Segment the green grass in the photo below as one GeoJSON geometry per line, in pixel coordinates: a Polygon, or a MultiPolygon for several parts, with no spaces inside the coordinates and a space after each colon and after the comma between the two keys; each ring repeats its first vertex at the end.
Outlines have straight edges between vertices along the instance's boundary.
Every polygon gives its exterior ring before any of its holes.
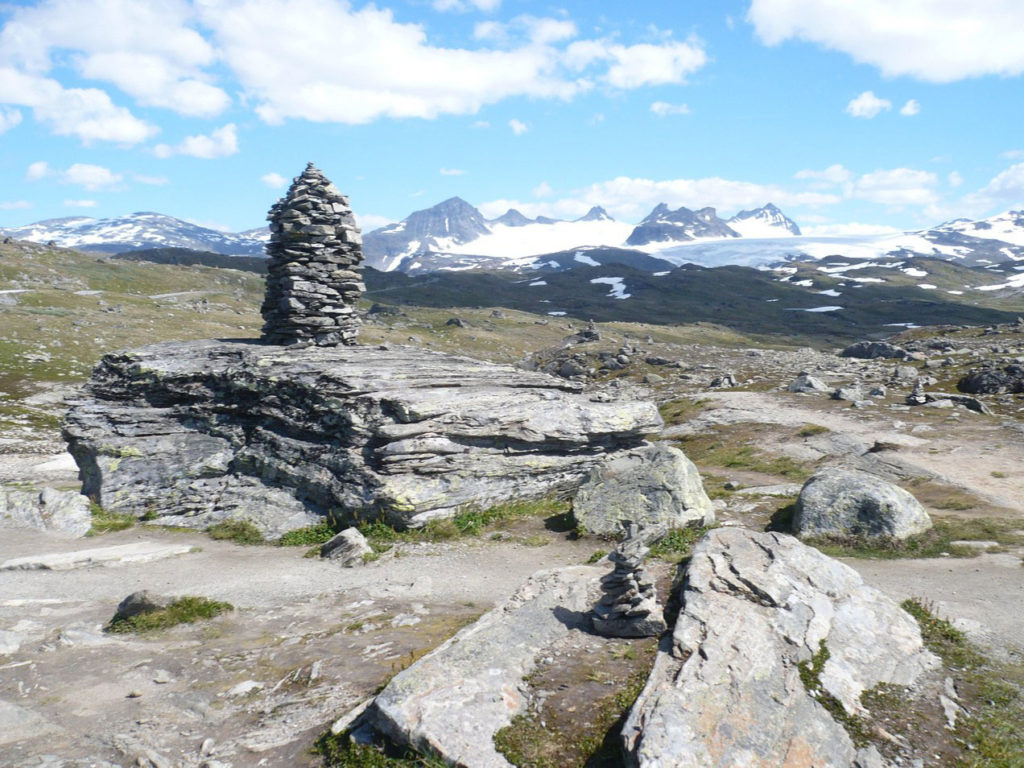
{"type": "Polygon", "coordinates": [[[661,404],[658,408],[666,426],[676,425],[687,421],[701,411],[710,401],[704,399],[682,398],[661,404]]]}
{"type": "Polygon", "coordinates": [[[92,524],[86,535],[91,537],[111,532],[123,530],[133,527],[136,523],[135,515],[107,512],[94,502],[90,502],[90,508],[92,524]]]}
{"type": "MultiPolygon", "coordinates": [[[[1024,546],[1024,536],[1020,532],[1020,523],[992,518],[965,519],[949,517],[934,517],[933,528],[923,534],[902,540],[890,539],[861,539],[857,537],[810,537],[803,540],[829,556],[882,559],[929,558],[946,556],[961,557],[975,557],[982,551],[977,548],[953,543],[959,541],[994,541],[1002,547],[1024,546]]],[[[781,522],[788,516],[791,520],[793,504],[776,512],[781,522]]],[[[773,527],[777,519],[773,515],[773,527]]]]}
{"type": "Polygon", "coordinates": [[[113,620],[105,627],[105,631],[112,633],[145,633],[164,629],[185,623],[192,623],[202,620],[207,620],[235,609],[230,603],[211,600],[203,597],[183,596],[175,600],[164,609],[138,614],[126,619],[113,620]]]}
{"type": "Polygon", "coordinates": [[[744,425],[731,428],[727,427],[683,438],[675,443],[703,472],[710,468],[751,471],[770,476],[780,477],[794,481],[804,481],[813,474],[814,468],[787,456],[766,454],[759,447],[767,438],[761,429],[744,425]]]}
{"type": "Polygon", "coordinates": [[[608,554],[608,550],[599,549],[594,551],[586,561],[587,564],[593,564],[598,562],[608,554]]]}
{"type": "Polygon", "coordinates": [[[1020,768],[1024,763],[1024,664],[995,662],[988,658],[949,622],[937,616],[924,601],[910,599],[901,606],[917,620],[926,646],[943,660],[944,665],[957,676],[957,686],[966,714],[959,717],[953,736],[956,743],[965,747],[956,763],[957,768],[1020,768]]]}
{"type": "Polygon", "coordinates": [[[331,522],[326,519],[316,525],[290,531],[285,533],[276,543],[280,546],[302,546],[309,547],[324,543],[330,540],[337,532],[331,522]]]}
{"type": "Polygon", "coordinates": [[[870,739],[865,721],[861,718],[848,714],[840,701],[825,690],[821,683],[820,676],[825,664],[831,656],[824,640],[820,640],[818,651],[809,659],[798,663],[798,672],[802,683],[806,691],[827,710],[834,720],[843,726],[856,746],[861,747],[869,743],[870,739]]]}
{"type": "Polygon", "coordinates": [[[708,527],[701,526],[697,527],[672,528],[665,536],[654,543],[650,549],[650,556],[670,562],[677,563],[689,555],[695,543],[714,526],[708,527]]]}
{"type": "Polygon", "coordinates": [[[210,537],[216,540],[228,540],[240,545],[257,545],[266,543],[263,535],[253,523],[247,520],[235,519],[223,521],[207,528],[206,531],[210,537]]]}
{"type": "Polygon", "coordinates": [[[817,424],[808,424],[797,431],[797,436],[806,438],[830,432],[831,430],[827,427],[817,424]]]}
{"type": "Polygon", "coordinates": [[[352,741],[347,732],[336,735],[328,731],[317,740],[312,751],[321,756],[327,766],[337,766],[341,768],[445,768],[445,763],[436,758],[419,755],[409,750],[402,752],[373,745],[357,744],[352,741]]]}

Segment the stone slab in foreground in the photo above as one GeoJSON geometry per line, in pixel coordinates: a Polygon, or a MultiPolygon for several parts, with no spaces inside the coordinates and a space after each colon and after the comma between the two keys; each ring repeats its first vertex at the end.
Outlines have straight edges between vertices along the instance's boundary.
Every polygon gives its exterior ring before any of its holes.
{"type": "Polygon", "coordinates": [[[579,384],[543,374],[415,348],[275,346],[243,342],[167,342],[105,356],[92,375],[85,400],[70,408],[63,433],[79,466],[85,492],[108,510],[157,517],[161,523],[205,527],[227,518],[248,517],[269,537],[313,523],[330,509],[348,521],[382,518],[395,525],[416,526],[469,505],[485,507],[513,498],[531,498],[573,491],[592,468],[616,452],[642,445],[644,435],[658,431],[662,422],[653,403],[589,397],[579,384]]]}
{"type": "Polygon", "coordinates": [[[36,555],[11,559],[0,563],[0,570],[67,570],[95,566],[116,566],[148,562],[188,553],[194,549],[190,544],[163,544],[152,542],[137,542],[133,543],[68,552],[36,555]]]}
{"type": "Polygon", "coordinates": [[[410,746],[422,753],[438,755],[445,763],[473,768],[508,768],[511,764],[493,748],[493,735],[525,709],[523,680],[534,668],[541,652],[573,629],[588,626],[590,609],[598,595],[598,580],[606,570],[588,566],[576,566],[535,573],[512,597],[393,678],[368,709],[364,721],[397,743],[410,746]]]}
{"type": "Polygon", "coordinates": [[[804,687],[797,665],[820,653],[822,642],[830,655],[820,674],[821,689],[837,699],[849,714],[860,713],[860,693],[881,683],[910,685],[938,662],[923,646],[917,623],[888,597],[865,585],[857,572],[786,535],[724,527],[710,532],[694,549],[682,595],[683,606],[670,640],[664,641],[647,684],[636,702],[622,731],[629,765],[650,768],[708,768],[747,765],[850,767],[871,764],[868,758],[880,759],[872,749],[857,750],[846,731],[804,687]]]}

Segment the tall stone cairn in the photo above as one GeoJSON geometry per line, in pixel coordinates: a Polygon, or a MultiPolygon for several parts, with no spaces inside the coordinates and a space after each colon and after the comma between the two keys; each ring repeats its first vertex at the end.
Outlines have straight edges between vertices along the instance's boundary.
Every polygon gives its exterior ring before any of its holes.
{"type": "Polygon", "coordinates": [[[604,593],[593,611],[592,622],[596,633],[607,637],[647,637],[659,635],[667,629],[657,598],[654,586],[643,569],[643,563],[650,551],[641,533],[642,527],[630,521],[622,521],[625,537],[607,557],[615,564],[613,571],[601,578],[601,588],[604,593]]]}
{"type": "Polygon", "coordinates": [[[286,195],[273,206],[268,213],[271,235],[266,249],[269,259],[266,291],[261,313],[265,321],[262,336],[263,343],[282,345],[311,342],[321,345],[355,345],[360,322],[354,304],[365,289],[360,272],[362,259],[361,237],[347,198],[310,162],[301,175],[294,179],[286,195]]]}

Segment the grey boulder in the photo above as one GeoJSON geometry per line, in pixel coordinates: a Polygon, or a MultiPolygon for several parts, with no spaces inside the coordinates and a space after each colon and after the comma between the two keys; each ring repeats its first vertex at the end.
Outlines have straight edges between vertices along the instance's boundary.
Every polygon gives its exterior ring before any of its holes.
{"type": "Polygon", "coordinates": [[[850,345],[843,349],[839,354],[842,357],[862,359],[902,359],[907,356],[907,351],[901,347],[887,342],[875,341],[861,341],[850,345]]]}
{"type": "Polygon", "coordinates": [[[352,527],[340,532],[321,546],[320,553],[321,557],[337,561],[345,567],[350,567],[363,564],[365,555],[370,555],[373,551],[365,537],[358,529],[352,527]]]}
{"type": "Polygon", "coordinates": [[[0,527],[23,528],[56,531],[76,538],[84,536],[92,526],[89,498],[73,491],[64,492],[45,487],[42,491],[29,491],[0,486],[0,527]]]}
{"type": "Polygon", "coordinates": [[[711,525],[715,519],[713,506],[705,491],[697,468],[679,449],[660,443],[654,443],[610,457],[606,462],[594,468],[577,492],[573,502],[573,513],[577,523],[591,533],[606,535],[619,534],[621,520],[630,520],[644,527],[676,528],[711,525]]]}
{"type": "Polygon", "coordinates": [[[807,373],[800,373],[787,387],[788,392],[801,393],[826,392],[830,390],[827,385],[819,379],[807,373]]]}
{"type": "Polygon", "coordinates": [[[858,750],[844,728],[834,720],[819,699],[830,695],[849,714],[861,714],[860,693],[882,683],[910,686],[938,662],[924,647],[916,622],[887,597],[865,585],[856,571],[785,534],[759,533],[733,527],[711,530],[695,547],[682,588],[682,607],[670,641],[662,645],[647,683],[630,712],[622,732],[627,765],[648,768],[725,768],[735,766],[826,766],[841,768],[872,764],[872,748],[858,750]],[[798,665],[820,659],[828,652],[813,692],[805,688],[798,665]]]}
{"type": "Polygon", "coordinates": [[[885,538],[902,539],[925,532],[933,526],[930,517],[913,495],[899,487],[877,476],[857,470],[829,469],[815,475],[804,484],[797,501],[793,522],[793,532],[800,537],[840,537],[885,538]]]}

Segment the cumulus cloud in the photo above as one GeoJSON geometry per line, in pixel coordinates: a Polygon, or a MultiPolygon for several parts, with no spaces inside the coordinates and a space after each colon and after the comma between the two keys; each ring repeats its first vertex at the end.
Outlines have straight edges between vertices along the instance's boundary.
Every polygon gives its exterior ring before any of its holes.
{"type": "Polygon", "coordinates": [[[889,206],[928,206],[938,202],[938,196],[934,188],[938,183],[938,177],[934,173],[906,168],[898,168],[886,170],[879,170],[860,176],[853,185],[851,197],[889,206]]]}
{"type": "Polygon", "coordinates": [[[275,172],[270,172],[261,176],[261,181],[267,186],[273,189],[280,189],[285,187],[289,184],[289,180],[280,174],[275,172]]]}
{"type": "Polygon", "coordinates": [[[444,176],[461,176],[466,174],[466,171],[461,169],[449,168],[442,167],[440,170],[440,174],[444,176]]]}
{"type": "Polygon", "coordinates": [[[158,131],[156,127],[134,116],[128,109],[115,105],[104,91],[92,88],[65,88],[55,80],[43,76],[25,73],[13,67],[0,65],[0,103],[31,107],[36,120],[48,126],[54,134],[78,137],[86,145],[99,141],[109,141],[129,145],[137,144],[151,137],[158,131]]]}
{"type": "Polygon", "coordinates": [[[96,190],[115,186],[123,180],[123,176],[113,172],[103,166],[81,163],[75,163],[61,174],[61,180],[65,183],[79,185],[88,190],[96,190]]]}
{"type": "Polygon", "coordinates": [[[155,176],[140,174],[132,174],[132,179],[137,182],[143,184],[155,186],[162,186],[169,183],[169,178],[162,176],[155,176]]]}
{"type": "Polygon", "coordinates": [[[164,107],[185,115],[208,117],[216,115],[229,105],[230,99],[222,89],[214,85],[204,69],[214,63],[216,55],[212,45],[194,28],[195,19],[192,5],[181,0],[142,2],[138,0],[48,0],[34,6],[17,8],[0,33],[0,50],[4,61],[28,74],[43,75],[51,69],[55,58],[70,64],[81,77],[111,83],[142,105],[164,107]]]}
{"type": "Polygon", "coordinates": [[[865,91],[850,101],[845,108],[845,112],[853,117],[869,119],[876,117],[880,112],[889,110],[893,107],[891,101],[877,97],[872,91],[865,91]]]}
{"type": "Polygon", "coordinates": [[[846,53],[859,62],[873,65],[887,76],[911,76],[931,82],[948,82],[985,75],[1015,76],[1024,71],[1024,46],[1020,45],[1019,30],[1024,27],[1024,5],[1017,0],[988,0],[970,3],[942,0],[752,0],[747,16],[764,44],[775,45],[790,39],[804,40],[846,53]]]}
{"type": "Polygon", "coordinates": [[[808,180],[824,185],[833,186],[843,184],[847,182],[853,177],[853,173],[840,164],[834,164],[822,170],[805,169],[801,170],[794,174],[794,178],[801,180],[808,180]]]}
{"type": "Polygon", "coordinates": [[[533,188],[531,192],[535,197],[547,197],[553,194],[553,190],[547,181],[543,181],[533,188]]]}
{"type": "Polygon", "coordinates": [[[958,187],[962,185],[964,181],[963,177],[958,171],[953,171],[948,174],[947,180],[950,187],[958,187]]]}
{"type": "Polygon", "coordinates": [[[514,118],[509,121],[509,125],[515,135],[518,136],[525,134],[529,129],[529,127],[526,123],[514,118]]]}
{"type": "Polygon", "coordinates": [[[456,12],[465,12],[475,9],[486,12],[491,12],[496,10],[501,4],[501,0],[434,0],[432,4],[433,8],[438,11],[443,12],[455,11],[456,12]]]}
{"type": "Polygon", "coordinates": [[[182,155],[205,159],[214,159],[233,155],[239,152],[236,127],[232,122],[222,127],[214,130],[208,135],[196,135],[187,137],[177,145],[159,144],[154,148],[154,153],[161,158],[167,158],[177,155],[182,155]]]}
{"type": "Polygon", "coordinates": [[[969,203],[990,206],[998,205],[1003,206],[1007,205],[1016,206],[1024,203],[1024,162],[1013,165],[998,174],[990,180],[986,186],[966,198],[969,203]]]}
{"type": "Polygon", "coordinates": [[[17,126],[22,122],[22,114],[20,110],[14,109],[0,109],[0,134],[17,126]]]}
{"type": "Polygon", "coordinates": [[[16,201],[0,201],[0,210],[26,210],[32,208],[32,203],[24,200],[18,200],[16,201]]]}
{"type": "Polygon", "coordinates": [[[619,89],[630,89],[646,86],[684,83],[687,77],[701,68],[709,61],[702,45],[695,37],[687,41],[667,41],[657,44],[646,43],[628,46],[604,40],[587,40],[574,42],[566,49],[566,63],[580,72],[596,62],[608,63],[608,71],[599,77],[601,82],[619,89]]]}
{"type": "Polygon", "coordinates": [[[671,115],[686,115],[690,114],[690,108],[685,104],[672,104],[662,101],[656,101],[651,104],[650,111],[658,117],[665,117],[671,115]]]}
{"type": "Polygon", "coordinates": [[[354,213],[358,226],[363,232],[367,232],[385,226],[394,222],[393,218],[374,214],[362,214],[357,212],[354,213]]]}
{"type": "Polygon", "coordinates": [[[899,112],[902,116],[913,116],[920,113],[920,104],[914,99],[910,99],[902,106],[899,112]]]}
{"type": "Polygon", "coordinates": [[[29,165],[25,177],[29,181],[35,181],[47,177],[51,172],[49,165],[46,161],[37,161],[29,165]]]}
{"type": "Polygon", "coordinates": [[[75,208],[91,208],[96,207],[97,201],[89,199],[67,199],[63,201],[64,207],[75,208]]]}
{"type": "Polygon", "coordinates": [[[525,39],[534,44],[547,45],[575,38],[579,32],[574,22],[568,20],[528,15],[520,15],[505,23],[494,21],[479,22],[474,27],[474,37],[479,40],[487,40],[511,46],[517,39],[525,39]]]}

